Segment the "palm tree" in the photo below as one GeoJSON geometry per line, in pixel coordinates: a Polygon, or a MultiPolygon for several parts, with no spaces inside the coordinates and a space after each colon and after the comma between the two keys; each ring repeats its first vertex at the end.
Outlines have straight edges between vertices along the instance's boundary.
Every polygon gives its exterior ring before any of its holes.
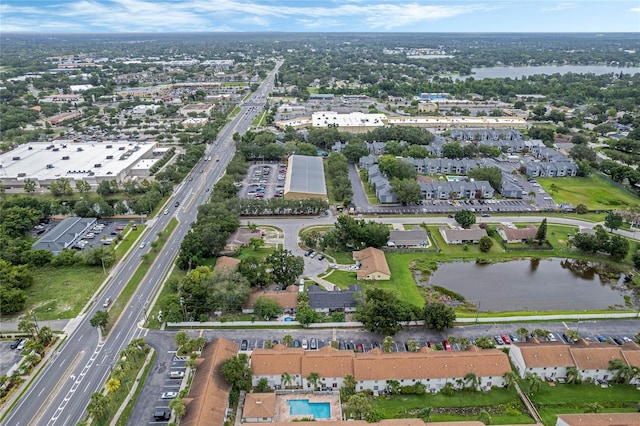
{"type": "Polygon", "coordinates": [[[408,350],[411,352],[417,352],[420,348],[420,343],[414,340],[411,340],[407,342],[408,350]]]}
{"type": "Polygon", "coordinates": [[[477,375],[471,372],[465,375],[464,380],[464,381],[468,388],[472,389],[473,391],[477,390],[480,381],[477,376],[477,375]]]}
{"type": "Polygon", "coordinates": [[[565,333],[566,337],[571,340],[576,341],[580,339],[580,337],[577,331],[572,329],[568,329],[565,333]]]}
{"type": "Polygon", "coordinates": [[[509,372],[504,373],[502,377],[505,383],[505,388],[509,389],[516,384],[517,380],[517,378],[516,374],[512,371],[507,371],[509,372]]]}
{"type": "Polygon", "coordinates": [[[383,351],[386,352],[392,352],[395,343],[392,337],[390,336],[386,336],[383,341],[382,343],[383,351]]]}
{"type": "Polygon", "coordinates": [[[283,336],[282,340],[283,344],[284,344],[288,347],[292,346],[293,344],[294,339],[293,338],[291,335],[287,334],[288,335],[283,336]]]}
{"type": "Polygon", "coordinates": [[[204,336],[200,336],[192,340],[193,342],[193,346],[194,350],[199,351],[201,351],[207,343],[206,338],[202,337],[204,336]]]}
{"type": "Polygon", "coordinates": [[[580,379],[580,375],[579,371],[576,367],[572,366],[566,369],[566,382],[569,383],[577,383],[580,379]]]}
{"type": "Polygon", "coordinates": [[[293,379],[291,375],[289,373],[285,372],[281,375],[281,379],[282,385],[284,388],[291,387],[291,386],[293,383],[293,379]]]}
{"type": "Polygon", "coordinates": [[[272,340],[270,339],[269,339],[264,342],[264,348],[267,349],[272,349],[274,345],[272,340]]]}
{"type": "Polygon", "coordinates": [[[93,418],[98,419],[102,418],[106,414],[107,408],[107,400],[105,396],[98,392],[94,392],[91,396],[90,401],[87,407],[88,412],[93,418]]]}
{"type": "Polygon", "coordinates": [[[430,422],[431,418],[432,411],[432,407],[425,407],[420,410],[418,417],[422,419],[426,423],[430,422]]]}
{"type": "Polygon", "coordinates": [[[526,341],[529,335],[529,330],[523,327],[521,327],[516,330],[516,334],[519,336],[522,341],[526,341]]]}
{"type": "Polygon", "coordinates": [[[543,384],[544,383],[542,379],[539,375],[529,372],[528,371],[525,375],[524,379],[527,384],[529,392],[530,393],[532,394],[538,391],[539,391],[543,384]]]}
{"type": "Polygon", "coordinates": [[[318,390],[318,386],[320,381],[320,377],[318,373],[316,372],[311,372],[307,378],[306,378],[309,385],[310,385],[315,389],[313,390],[318,390]]]}
{"type": "Polygon", "coordinates": [[[169,402],[169,408],[172,409],[177,418],[182,418],[186,413],[186,408],[183,402],[182,398],[175,398],[169,402]]]}
{"type": "Polygon", "coordinates": [[[343,385],[341,391],[346,399],[348,397],[354,394],[356,390],[357,382],[354,376],[352,375],[346,375],[343,379],[343,385]]]}
{"type": "Polygon", "coordinates": [[[112,377],[108,379],[106,383],[106,387],[107,391],[111,393],[116,391],[120,388],[121,382],[118,378],[112,377]]]}
{"type": "Polygon", "coordinates": [[[622,383],[627,384],[631,382],[638,373],[637,369],[629,365],[624,361],[620,359],[614,359],[609,361],[609,369],[615,371],[615,374],[613,380],[616,383],[622,383]]]}
{"type": "Polygon", "coordinates": [[[185,366],[190,369],[195,371],[197,364],[195,359],[190,357],[185,363],[185,366]]]}

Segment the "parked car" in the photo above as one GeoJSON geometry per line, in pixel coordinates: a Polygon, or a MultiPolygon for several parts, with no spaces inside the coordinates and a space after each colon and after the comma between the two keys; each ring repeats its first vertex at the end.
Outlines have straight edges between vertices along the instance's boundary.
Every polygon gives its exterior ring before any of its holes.
{"type": "Polygon", "coordinates": [[[178,392],[173,391],[169,391],[167,392],[163,392],[161,395],[161,399],[173,399],[177,397],[178,396],[178,392]]]}
{"type": "Polygon", "coordinates": [[[318,260],[322,260],[326,257],[322,254],[321,254],[317,257],[318,260]]]}
{"type": "Polygon", "coordinates": [[[301,343],[300,340],[296,339],[293,342],[293,346],[294,348],[298,348],[301,347],[301,343]]]}
{"type": "Polygon", "coordinates": [[[356,347],[357,352],[364,352],[364,347],[362,343],[358,343],[357,342],[356,347]]]}
{"type": "Polygon", "coordinates": [[[508,335],[504,334],[500,336],[506,345],[510,345],[511,344],[511,340],[510,340],[508,335]]]}
{"type": "Polygon", "coordinates": [[[22,351],[26,345],[28,343],[29,339],[24,339],[26,340],[21,340],[21,341],[18,345],[16,349],[19,351],[22,351]]]}
{"type": "Polygon", "coordinates": [[[22,341],[22,339],[19,339],[19,338],[15,340],[10,344],[10,347],[11,349],[15,349],[19,346],[22,341]]]}
{"type": "Polygon", "coordinates": [[[241,346],[240,349],[244,351],[246,351],[248,348],[248,341],[246,340],[242,340],[241,342],[241,346]]]}
{"type": "Polygon", "coordinates": [[[317,253],[314,251],[312,251],[309,255],[310,258],[314,258],[315,257],[317,253]]]}
{"type": "Polygon", "coordinates": [[[625,344],[624,343],[624,341],[622,339],[615,337],[614,336],[613,340],[616,344],[621,345],[625,344]]]}
{"type": "Polygon", "coordinates": [[[185,373],[184,371],[170,371],[169,375],[171,379],[181,379],[184,377],[185,373]]]}
{"type": "Polygon", "coordinates": [[[497,335],[495,336],[494,337],[495,342],[496,340],[497,345],[504,345],[505,343],[502,338],[501,336],[497,335]]]}
{"type": "Polygon", "coordinates": [[[601,335],[597,335],[597,340],[600,342],[607,342],[607,341],[606,337],[605,337],[601,335]]]}
{"type": "Polygon", "coordinates": [[[312,338],[310,341],[310,345],[309,346],[311,350],[315,350],[318,349],[318,343],[316,338],[312,338]]]}
{"type": "Polygon", "coordinates": [[[167,420],[169,420],[171,415],[171,410],[167,408],[158,408],[154,410],[153,415],[154,419],[158,421],[167,420]]]}
{"type": "Polygon", "coordinates": [[[309,347],[307,339],[303,338],[302,341],[302,342],[301,346],[303,350],[307,350],[309,347]]]}
{"type": "Polygon", "coordinates": [[[343,341],[339,341],[338,344],[338,349],[341,350],[345,350],[346,348],[345,342],[343,341]]]}
{"type": "Polygon", "coordinates": [[[306,251],[304,255],[307,256],[311,256],[309,255],[315,251],[312,249],[310,249],[306,251]]]}
{"type": "Polygon", "coordinates": [[[511,342],[515,343],[520,342],[520,341],[519,337],[513,334],[511,334],[510,336],[509,334],[511,341],[511,342]]]}
{"type": "Polygon", "coordinates": [[[451,351],[452,349],[452,348],[448,340],[444,340],[443,342],[443,346],[446,351],[451,351]]]}

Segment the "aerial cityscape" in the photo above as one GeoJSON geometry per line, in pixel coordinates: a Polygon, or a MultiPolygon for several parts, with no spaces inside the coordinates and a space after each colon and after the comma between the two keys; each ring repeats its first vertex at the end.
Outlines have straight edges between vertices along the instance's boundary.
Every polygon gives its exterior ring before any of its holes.
{"type": "Polygon", "coordinates": [[[590,425],[640,425],[640,5],[637,1],[501,2],[285,1],[6,1],[0,7],[0,412],[1,425],[282,425],[311,421],[332,425],[477,426],[493,424],[590,425]]]}

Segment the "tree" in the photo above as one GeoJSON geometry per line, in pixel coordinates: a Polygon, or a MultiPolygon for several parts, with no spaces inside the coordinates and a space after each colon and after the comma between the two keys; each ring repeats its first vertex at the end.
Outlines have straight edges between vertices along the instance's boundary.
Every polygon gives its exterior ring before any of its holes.
{"type": "Polygon", "coordinates": [[[295,320],[300,323],[303,327],[307,327],[311,324],[317,321],[319,315],[314,309],[309,306],[308,302],[304,301],[300,301],[298,304],[298,308],[296,312],[295,320]]]}
{"type": "Polygon", "coordinates": [[[100,419],[106,414],[107,410],[108,402],[106,397],[99,392],[95,392],[90,396],[90,401],[87,407],[90,416],[96,419],[100,419]]]}
{"type": "Polygon", "coordinates": [[[467,176],[472,179],[476,181],[488,181],[490,185],[494,190],[499,191],[501,186],[502,180],[502,172],[500,168],[496,167],[480,167],[473,169],[469,170],[467,176]]]}
{"type": "Polygon", "coordinates": [[[77,182],[76,180],[76,189],[79,193],[83,194],[90,191],[91,190],[91,186],[89,183],[82,180],[78,180],[77,182]]]}
{"type": "Polygon", "coordinates": [[[476,222],[476,217],[474,213],[468,210],[460,210],[455,213],[454,218],[458,224],[460,224],[463,228],[467,229],[476,222]]]}
{"type": "Polygon", "coordinates": [[[490,251],[492,247],[494,242],[492,238],[488,236],[483,236],[479,241],[479,248],[481,252],[485,253],[490,251]]]}
{"type": "Polygon", "coordinates": [[[465,384],[467,388],[473,390],[473,391],[477,390],[478,387],[480,383],[480,380],[475,373],[471,372],[465,375],[463,379],[465,384]]]}
{"type": "Polygon", "coordinates": [[[574,366],[571,366],[566,368],[566,383],[573,384],[578,383],[580,379],[580,374],[578,369],[574,366]]]}
{"type": "Polygon", "coordinates": [[[580,337],[577,331],[572,329],[567,329],[565,333],[566,337],[571,341],[576,341],[580,339],[580,337]]]}
{"type": "Polygon", "coordinates": [[[109,313],[106,311],[98,310],[90,320],[90,322],[91,326],[100,328],[100,329],[104,331],[104,330],[107,325],[109,321],[109,313]]]}
{"type": "Polygon", "coordinates": [[[249,242],[249,246],[252,247],[255,252],[258,248],[259,248],[265,245],[265,241],[261,238],[250,238],[249,242]]]}
{"type": "Polygon", "coordinates": [[[476,346],[483,349],[490,349],[495,348],[495,343],[493,339],[489,337],[483,336],[476,339],[475,338],[476,344],[476,346]]]}
{"type": "Polygon", "coordinates": [[[278,248],[266,258],[265,262],[271,266],[271,274],[273,277],[273,281],[279,284],[284,288],[296,282],[297,278],[303,273],[304,267],[304,262],[302,257],[293,255],[291,251],[282,248],[278,248]]]}
{"type": "Polygon", "coordinates": [[[24,182],[24,191],[27,193],[31,193],[35,192],[37,184],[36,183],[33,179],[26,179],[24,182]]]}
{"type": "Polygon", "coordinates": [[[614,382],[617,383],[629,384],[633,379],[640,378],[640,367],[637,367],[629,365],[622,359],[613,359],[609,361],[609,369],[615,371],[613,379],[614,382]]]}
{"type": "Polygon", "coordinates": [[[357,419],[364,419],[372,412],[372,407],[371,403],[366,395],[362,393],[358,393],[353,395],[349,397],[347,404],[349,411],[351,416],[357,419]]]}
{"type": "Polygon", "coordinates": [[[536,328],[533,332],[533,336],[541,340],[547,340],[549,336],[550,332],[549,330],[545,329],[536,328]]]}
{"type": "Polygon", "coordinates": [[[264,287],[268,285],[272,282],[272,276],[267,270],[267,266],[264,260],[256,256],[248,256],[240,261],[238,268],[238,272],[242,274],[248,281],[251,287],[264,287]]]}
{"type": "Polygon", "coordinates": [[[369,154],[368,149],[364,141],[350,141],[345,147],[342,153],[348,160],[354,162],[359,162],[360,158],[369,154]]]}
{"type": "Polygon", "coordinates": [[[386,352],[392,352],[395,345],[395,343],[392,336],[386,336],[383,340],[382,345],[383,351],[386,352]]]}
{"type": "Polygon", "coordinates": [[[524,377],[524,380],[527,385],[528,391],[531,395],[539,391],[544,383],[543,379],[537,374],[531,372],[527,372],[524,377]]]}
{"type": "Polygon", "coordinates": [[[239,354],[223,362],[221,370],[224,378],[238,390],[244,390],[248,392],[251,388],[252,380],[251,381],[252,373],[249,364],[249,359],[246,354],[239,354]]]}
{"type": "Polygon", "coordinates": [[[282,386],[286,389],[287,387],[291,387],[293,383],[293,378],[288,372],[284,372],[281,376],[281,380],[282,386]]]}
{"type": "Polygon", "coordinates": [[[264,378],[260,378],[256,386],[255,391],[259,393],[263,393],[270,392],[271,390],[270,386],[269,386],[267,378],[262,377],[264,378]]]}
{"type": "Polygon", "coordinates": [[[606,216],[604,222],[605,226],[611,230],[611,232],[621,227],[623,223],[623,218],[620,214],[613,212],[609,212],[606,216]]]}
{"type": "Polygon", "coordinates": [[[404,205],[408,203],[414,203],[422,199],[422,194],[421,189],[417,181],[413,179],[403,179],[393,178],[391,181],[391,186],[396,195],[398,201],[404,205]]]}
{"type": "Polygon", "coordinates": [[[424,422],[429,423],[431,419],[431,416],[433,409],[432,407],[423,407],[418,414],[418,417],[422,419],[424,422]]]}
{"type": "Polygon", "coordinates": [[[408,350],[410,352],[417,352],[420,348],[420,343],[414,340],[411,340],[407,342],[408,350]]]}
{"type": "Polygon", "coordinates": [[[433,328],[439,331],[443,331],[454,326],[456,318],[454,309],[449,306],[442,303],[433,302],[435,303],[427,303],[424,308],[423,313],[426,328],[433,328]]]}
{"type": "Polygon", "coordinates": [[[341,390],[341,396],[343,400],[347,400],[351,395],[355,394],[356,390],[357,381],[353,375],[347,374],[343,379],[343,384],[341,390]]]}
{"type": "Polygon", "coordinates": [[[464,150],[460,143],[456,142],[449,143],[445,143],[442,147],[442,156],[445,158],[449,158],[458,159],[463,158],[464,154],[464,150]]]}
{"type": "Polygon", "coordinates": [[[539,227],[538,228],[535,238],[535,240],[537,240],[539,244],[543,244],[541,243],[546,240],[547,234],[547,218],[544,218],[539,227]]]}
{"type": "Polygon", "coordinates": [[[269,319],[277,317],[282,314],[283,310],[280,304],[276,300],[263,296],[259,296],[254,305],[254,312],[259,318],[263,318],[268,321],[269,319]]]}
{"type": "Polygon", "coordinates": [[[319,388],[320,381],[320,377],[318,373],[316,372],[311,372],[306,378],[308,385],[309,385],[314,388],[313,389],[317,391],[319,388]]]}
{"type": "Polygon", "coordinates": [[[286,345],[288,347],[292,346],[294,341],[293,337],[289,334],[286,335],[282,337],[282,343],[286,345]]]}
{"type": "Polygon", "coordinates": [[[505,388],[509,389],[514,386],[517,382],[517,378],[516,374],[512,371],[507,371],[509,372],[504,373],[502,377],[505,383],[505,388]]]}
{"type": "Polygon", "coordinates": [[[489,412],[483,409],[484,410],[481,410],[479,415],[478,420],[486,425],[490,425],[492,421],[491,414],[490,416],[489,412]]]}
{"type": "Polygon", "coordinates": [[[175,398],[170,401],[168,405],[178,419],[183,418],[186,413],[186,407],[184,403],[182,398],[175,398]]]}
{"type": "Polygon", "coordinates": [[[189,342],[189,338],[188,334],[184,331],[178,331],[174,337],[174,341],[176,345],[178,348],[182,348],[184,346],[189,342]]]}
{"type": "Polygon", "coordinates": [[[267,349],[272,349],[274,346],[274,344],[272,340],[270,339],[268,339],[264,341],[264,348],[267,349]]]}
{"type": "Polygon", "coordinates": [[[111,393],[116,391],[120,388],[121,382],[118,378],[116,378],[112,377],[108,379],[106,383],[106,387],[107,391],[111,393]]]}
{"type": "Polygon", "coordinates": [[[549,188],[549,190],[552,194],[558,192],[559,190],[559,186],[554,183],[552,183],[549,188]]]}
{"type": "Polygon", "coordinates": [[[407,319],[406,311],[395,293],[388,290],[377,288],[373,288],[366,291],[365,303],[357,307],[356,316],[356,320],[362,323],[365,329],[385,335],[394,336],[401,328],[400,322],[407,319]]]}

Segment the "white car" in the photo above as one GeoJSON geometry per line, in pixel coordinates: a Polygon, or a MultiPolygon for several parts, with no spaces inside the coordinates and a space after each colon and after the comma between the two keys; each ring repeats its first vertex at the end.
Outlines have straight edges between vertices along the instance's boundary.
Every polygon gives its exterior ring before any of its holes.
{"type": "Polygon", "coordinates": [[[167,215],[169,212],[169,210],[167,209],[164,210],[164,215],[167,215]]]}
{"type": "Polygon", "coordinates": [[[177,397],[178,395],[178,393],[174,391],[168,391],[170,392],[165,392],[161,394],[161,399],[173,399],[177,397]]]}
{"type": "Polygon", "coordinates": [[[307,339],[302,339],[302,341],[301,346],[303,350],[307,350],[308,348],[308,343],[307,339]]]}
{"type": "Polygon", "coordinates": [[[146,243],[144,242],[142,242],[139,247],[141,249],[143,249],[146,245],[146,243]]]}

